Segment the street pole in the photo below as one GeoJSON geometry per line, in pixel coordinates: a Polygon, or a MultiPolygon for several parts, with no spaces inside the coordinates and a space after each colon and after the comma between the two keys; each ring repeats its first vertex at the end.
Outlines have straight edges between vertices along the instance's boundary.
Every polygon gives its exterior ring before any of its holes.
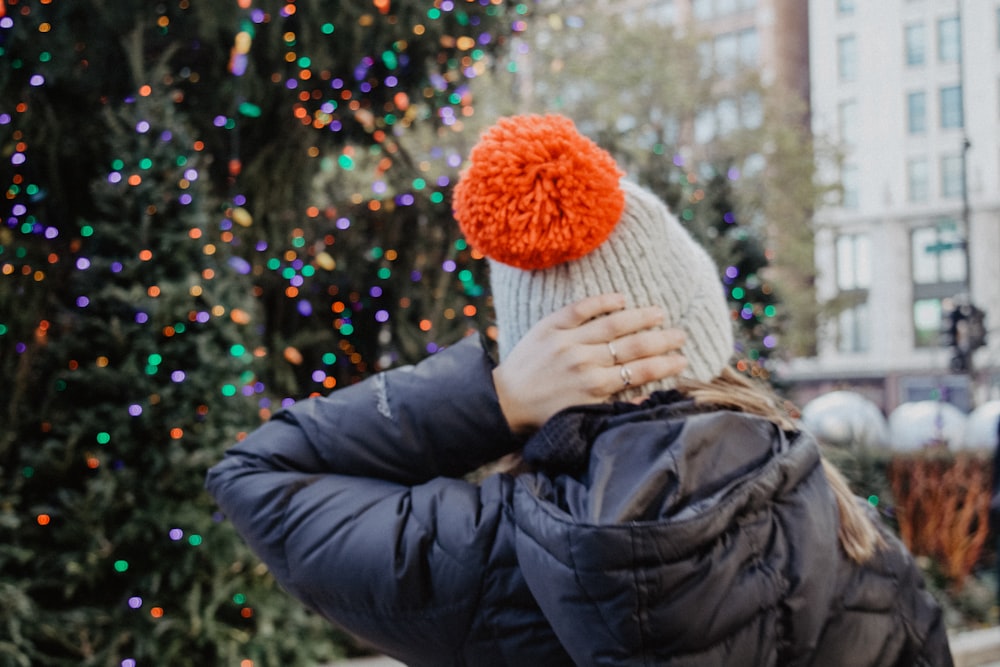
{"type": "Polygon", "coordinates": [[[964,244],[963,242],[965,269],[964,287],[968,300],[972,301],[971,284],[971,263],[970,259],[971,221],[971,213],[968,188],[968,153],[971,146],[968,134],[966,107],[966,99],[964,39],[965,32],[963,19],[962,0],[957,0],[958,44],[958,55],[960,102],[962,137],[962,146],[961,161],[962,169],[961,192],[962,202],[961,219],[963,224],[964,244]]]}
{"type": "MultiPolygon", "coordinates": [[[[965,30],[963,14],[963,0],[956,0],[958,32],[958,56],[960,103],[962,138],[961,167],[961,196],[962,200],[961,217],[964,236],[962,246],[965,266],[964,283],[965,300],[971,312],[974,306],[971,277],[972,268],[971,261],[971,210],[969,198],[968,169],[968,155],[971,145],[969,138],[966,108],[965,53],[965,30]]],[[[975,403],[975,376],[973,362],[974,349],[969,349],[966,368],[969,380],[970,399],[975,403]]],[[[958,308],[964,307],[961,303],[958,308]]]]}

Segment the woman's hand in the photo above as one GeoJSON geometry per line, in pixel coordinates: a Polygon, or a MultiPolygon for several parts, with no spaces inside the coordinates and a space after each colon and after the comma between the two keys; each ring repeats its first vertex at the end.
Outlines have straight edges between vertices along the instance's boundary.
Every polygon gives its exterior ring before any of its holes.
{"type": "Polygon", "coordinates": [[[679,374],[686,366],[686,360],[678,353],[685,340],[684,332],[676,329],[657,329],[664,319],[660,307],[625,309],[625,298],[619,294],[607,294],[587,298],[562,308],[536,323],[492,372],[500,407],[514,433],[528,433],[538,428],[557,412],[573,405],[601,403],[630,385],[639,385],[679,374]]]}

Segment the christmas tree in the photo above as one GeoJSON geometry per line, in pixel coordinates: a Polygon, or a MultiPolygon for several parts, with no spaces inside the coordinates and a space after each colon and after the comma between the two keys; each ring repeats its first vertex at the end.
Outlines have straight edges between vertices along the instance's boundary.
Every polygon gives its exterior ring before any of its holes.
{"type": "Polygon", "coordinates": [[[288,400],[350,382],[382,366],[411,360],[459,338],[485,311],[481,266],[460,240],[447,207],[448,192],[457,170],[461,128],[473,111],[465,82],[484,69],[508,26],[504,7],[490,2],[182,2],[166,4],[7,0],[0,8],[0,106],[6,209],[0,231],[0,366],[5,429],[0,438],[0,665],[310,665],[353,647],[282,593],[233,533],[201,488],[205,471],[233,441],[288,400]]]}
{"type": "Polygon", "coordinates": [[[228,173],[234,189],[236,243],[251,268],[264,307],[266,360],[265,380],[272,390],[293,399],[352,382],[389,365],[416,361],[485,322],[484,265],[463,245],[450,214],[450,191],[463,159],[462,144],[475,138],[470,124],[475,106],[468,83],[492,67],[490,54],[500,49],[510,28],[503,3],[484,1],[378,2],[359,10],[342,9],[350,20],[325,21],[321,2],[289,4],[273,14],[249,8],[234,41],[229,67],[238,103],[232,116],[212,121],[219,126],[217,154],[232,149],[228,173]]]}
{"type": "Polygon", "coordinates": [[[306,664],[303,654],[331,655],[330,635],[314,622],[301,625],[309,641],[302,647],[283,641],[273,626],[297,614],[255,565],[201,490],[204,470],[219,456],[221,448],[256,418],[259,384],[252,366],[257,337],[251,325],[256,306],[218,231],[194,138],[157,90],[151,90],[104,114],[107,146],[115,157],[92,188],[93,218],[82,220],[77,235],[50,264],[65,264],[69,273],[60,291],[47,294],[49,318],[39,323],[31,369],[36,382],[19,385],[20,407],[34,406],[40,422],[22,420],[15,445],[4,452],[5,493],[11,534],[1,547],[9,638],[8,659],[33,664],[235,664],[240,657],[275,664],[306,664]]]}

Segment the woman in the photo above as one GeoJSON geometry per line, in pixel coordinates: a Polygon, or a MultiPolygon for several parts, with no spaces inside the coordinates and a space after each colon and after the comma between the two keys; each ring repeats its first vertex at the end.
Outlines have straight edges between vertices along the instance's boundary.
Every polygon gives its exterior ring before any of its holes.
{"type": "Polygon", "coordinates": [[[336,624],[410,665],[950,665],[951,659],[940,614],[909,554],[876,521],[821,456],[812,437],[796,430],[776,400],[728,367],[733,345],[730,316],[714,266],[660,201],[622,177],[613,160],[559,116],[503,119],[477,145],[455,194],[455,215],[470,242],[489,257],[501,363],[494,365],[481,340],[471,336],[411,368],[394,369],[325,397],[301,401],[252,433],[209,472],[208,487],[238,529],[288,591],[336,624]],[[475,485],[464,478],[486,464],[510,455],[517,461],[475,485]]]}

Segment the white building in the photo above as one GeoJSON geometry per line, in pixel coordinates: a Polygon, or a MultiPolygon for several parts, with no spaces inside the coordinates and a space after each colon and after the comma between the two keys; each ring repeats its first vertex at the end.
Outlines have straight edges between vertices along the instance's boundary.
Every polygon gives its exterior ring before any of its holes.
{"type": "Polygon", "coordinates": [[[825,175],[842,180],[842,197],[815,213],[818,298],[848,305],[822,327],[817,357],[792,361],[780,375],[795,385],[798,403],[831,389],[850,387],[867,394],[887,411],[904,402],[938,395],[965,409],[1000,393],[1000,0],[809,0],[811,107],[815,134],[835,140],[843,152],[841,165],[825,164],[825,175]],[[950,351],[939,344],[941,312],[963,292],[987,314],[988,343],[974,355],[971,374],[949,372],[950,351]]]}

